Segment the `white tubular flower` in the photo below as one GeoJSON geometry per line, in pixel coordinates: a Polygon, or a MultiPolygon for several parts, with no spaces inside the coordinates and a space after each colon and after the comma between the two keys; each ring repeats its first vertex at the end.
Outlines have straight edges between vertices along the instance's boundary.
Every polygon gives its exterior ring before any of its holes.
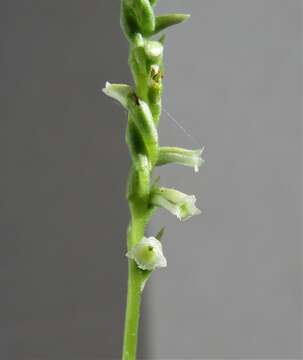
{"type": "Polygon", "coordinates": [[[151,204],[160,207],[164,208],[176,216],[179,220],[183,221],[188,219],[193,216],[201,214],[201,212],[195,205],[196,201],[196,197],[193,195],[188,195],[174,189],[170,189],[163,187],[156,189],[151,198],[151,204]]]}
{"type": "Polygon", "coordinates": [[[162,245],[160,241],[153,237],[143,237],[126,255],[128,258],[134,260],[139,268],[143,270],[153,270],[158,267],[166,267],[167,263],[166,259],[163,254],[162,245]]]}
{"type": "Polygon", "coordinates": [[[159,153],[157,164],[159,166],[171,163],[187,166],[194,168],[194,172],[198,172],[200,166],[204,163],[204,159],[202,159],[202,155],[204,148],[196,150],[189,150],[181,148],[175,147],[161,147],[159,153]]]}
{"type": "Polygon", "coordinates": [[[132,88],[128,85],[124,84],[112,84],[108,82],[106,82],[105,88],[101,89],[107,96],[111,97],[120,102],[120,104],[125,108],[129,107],[128,106],[128,101],[131,94],[133,94],[132,88]]]}

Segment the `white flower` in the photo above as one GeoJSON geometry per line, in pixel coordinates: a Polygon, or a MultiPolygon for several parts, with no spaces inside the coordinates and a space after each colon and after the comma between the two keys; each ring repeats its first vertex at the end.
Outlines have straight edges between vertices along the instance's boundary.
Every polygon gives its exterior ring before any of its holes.
{"type": "Polygon", "coordinates": [[[111,97],[120,102],[120,104],[125,108],[129,107],[128,106],[128,102],[129,98],[133,92],[130,86],[125,84],[112,84],[108,82],[106,82],[105,86],[102,90],[107,96],[111,97]]]}
{"type": "Polygon", "coordinates": [[[167,263],[166,259],[163,254],[162,245],[160,241],[153,237],[144,237],[125,255],[129,258],[135,261],[138,267],[143,270],[153,270],[158,267],[166,267],[167,263]]]}
{"type": "Polygon", "coordinates": [[[163,165],[170,163],[174,163],[186,166],[193,167],[195,172],[198,172],[200,166],[204,163],[204,159],[202,159],[202,155],[204,148],[196,150],[189,150],[181,148],[175,147],[161,147],[159,153],[157,164],[158,166],[163,165]]]}
{"type": "Polygon", "coordinates": [[[176,216],[180,220],[186,220],[195,215],[201,214],[201,212],[195,205],[196,201],[196,197],[193,195],[188,195],[174,189],[170,189],[161,187],[161,188],[156,189],[154,193],[151,198],[151,204],[164,208],[169,211],[176,216]]]}

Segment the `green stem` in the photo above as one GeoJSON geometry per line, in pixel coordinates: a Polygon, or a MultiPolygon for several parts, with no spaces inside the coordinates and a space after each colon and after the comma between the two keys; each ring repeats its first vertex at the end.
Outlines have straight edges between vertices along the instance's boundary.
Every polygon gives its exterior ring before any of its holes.
{"type": "Polygon", "coordinates": [[[125,322],[124,337],[123,353],[122,360],[132,360],[136,359],[137,344],[139,323],[140,314],[141,296],[141,286],[142,282],[139,270],[133,260],[128,260],[128,285],[127,302],[125,322]]]}
{"type": "MultiPolygon", "coordinates": [[[[158,17],[154,13],[153,7],[158,0],[121,0],[121,23],[123,31],[130,43],[129,64],[135,83],[134,92],[127,86],[119,84],[106,85],[105,93],[120,101],[123,106],[127,108],[129,114],[126,135],[126,139],[133,163],[128,180],[127,198],[129,202],[131,215],[131,223],[128,230],[128,252],[144,237],[144,230],[155,208],[151,203],[152,188],[151,181],[151,172],[157,163],[159,152],[159,143],[157,127],[160,119],[163,69],[163,37],[157,41],[150,39],[153,35],[169,26],[185,21],[188,16],[180,14],[170,14],[158,17]]],[[[128,260],[128,287],[125,322],[123,351],[122,360],[136,360],[136,355],[142,291],[146,282],[152,271],[141,270],[133,260],[128,260]]],[[[167,163],[170,159],[166,158],[161,163],[167,163]]]]}
{"type": "MultiPolygon", "coordinates": [[[[133,260],[128,260],[128,283],[127,300],[125,320],[123,349],[122,360],[135,360],[136,358],[140,312],[141,300],[143,287],[146,280],[150,273],[149,271],[144,271],[139,268],[133,260]]],[[[145,224],[148,216],[148,212],[143,212],[144,215],[138,216],[133,206],[131,207],[132,217],[132,221],[129,227],[128,234],[128,250],[141,239],[144,233],[145,224]]]]}

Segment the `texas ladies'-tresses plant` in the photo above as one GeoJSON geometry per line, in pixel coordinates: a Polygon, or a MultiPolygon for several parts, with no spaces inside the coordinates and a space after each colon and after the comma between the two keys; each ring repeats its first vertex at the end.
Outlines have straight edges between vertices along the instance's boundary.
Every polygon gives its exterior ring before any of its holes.
{"type": "Polygon", "coordinates": [[[172,188],[163,187],[156,181],[151,180],[152,172],[155,167],[171,163],[192,167],[196,172],[203,161],[201,157],[202,149],[190,150],[176,147],[160,146],[157,128],[160,120],[161,110],[162,81],[164,76],[163,57],[164,36],[154,36],[168,27],[182,22],[188,19],[190,15],[180,14],[170,14],[155,16],[154,9],[157,0],[121,0],[121,25],[124,33],[129,43],[129,64],[134,80],[134,86],[107,83],[103,90],[105,94],[119,101],[128,113],[126,140],[132,160],[132,165],[130,169],[127,188],[127,197],[130,210],[131,218],[127,233],[128,281],[128,288],[124,335],[123,360],[136,360],[136,354],[141,297],[146,281],[156,267],[166,267],[166,260],[164,256],[161,242],[162,230],[155,237],[145,237],[145,230],[155,210],[159,207],[165,208],[179,219],[183,221],[201,212],[195,205],[196,199],[194,195],[188,195],[172,188]]]}

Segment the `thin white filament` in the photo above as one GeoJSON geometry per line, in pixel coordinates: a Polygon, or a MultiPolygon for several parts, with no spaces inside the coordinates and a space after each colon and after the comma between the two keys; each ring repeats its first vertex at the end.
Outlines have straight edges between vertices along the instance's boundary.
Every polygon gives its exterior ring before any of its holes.
{"type": "Polygon", "coordinates": [[[202,148],[202,147],[199,141],[183,127],[168,111],[163,107],[163,110],[164,112],[167,116],[187,137],[196,145],[200,148],[202,148]]]}

